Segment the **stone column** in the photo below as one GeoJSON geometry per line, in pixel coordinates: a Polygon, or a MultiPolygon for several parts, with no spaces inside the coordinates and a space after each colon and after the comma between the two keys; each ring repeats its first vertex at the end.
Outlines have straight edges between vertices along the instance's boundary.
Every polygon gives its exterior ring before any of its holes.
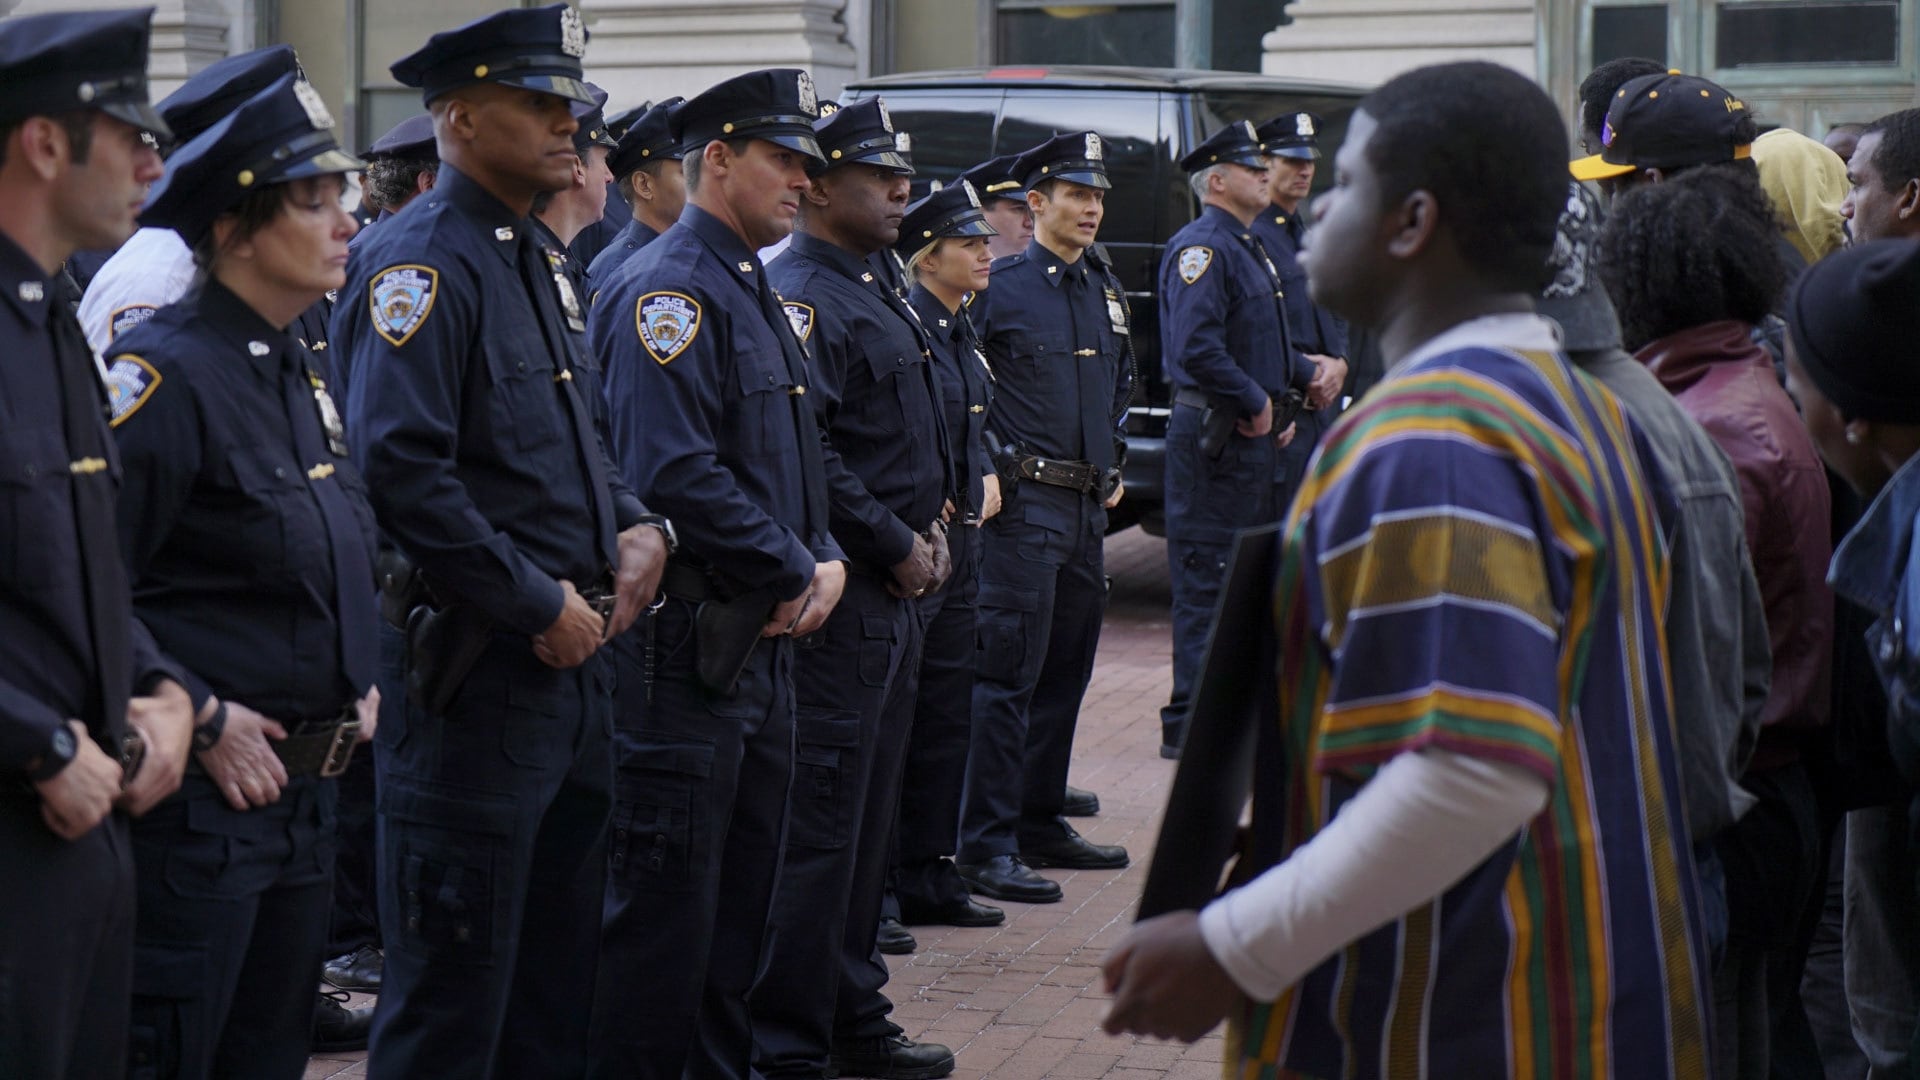
{"type": "Polygon", "coordinates": [[[1264,35],[1263,73],[1368,85],[1378,84],[1417,66],[1477,58],[1506,65],[1531,78],[1539,78],[1545,61],[1536,54],[1537,31],[1536,0],[1295,0],[1286,8],[1293,21],[1264,35]]]}
{"type": "Polygon", "coordinates": [[[821,97],[835,97],[864,70],[864,60],[848,26],[866,26],[867,0],[578,0],[591,34],[586,61],[588,77],[608,91],[617,108],[674,95],[691,97],[716,82],[744,71],[767,67],[800,67],[812,72],[821,97]]]}

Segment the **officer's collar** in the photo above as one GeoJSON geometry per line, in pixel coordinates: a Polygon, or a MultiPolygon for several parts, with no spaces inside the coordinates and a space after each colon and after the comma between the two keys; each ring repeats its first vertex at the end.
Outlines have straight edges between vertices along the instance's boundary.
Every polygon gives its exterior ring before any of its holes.
{"type": "Polygon", "coordinates": [[[749,289],[757,292],[762,271],[757,255],[734,230],[712,214],[689,202],[684,209],[678,223],[685,225],[708,246],[733,275],[746,284],[749,289]]]}
{"type": "Polygon", "coordinates": [[[877,280],[873,268],[863,259],[828,241],[804,232],[796,231],[792,236],[791,249],[795,252],[827,265],[854,281],[872,284],[877,280]]]}
{"type": "Polygon", "coordinates": [[[921,284],[916,283],[909,289],[908,302],[920,316],[923,323],[934,337],[941,340],[959,340],[964,330],[963,324],[967,318],[965,307],[952,312],[947,311],[945,304],[921,284]]]}
{"type": "Polygon", "coordinates": [[[44,325],[54,300],[55,288],[52,276],[45,274],[34,259],[4,234],[0,232],[0,294],[35,327],[44,325]]]}
{"type": "Polygon", "coordinates": [[[438,202],[443,201],[463,211],[488,238],[486,245],[510,265],[517,262],[517,237],[527,226],[530,219],[518,216],[493,194],[450,164],[443,162],[436,176],[434,187],[422,197],[438,202]]]}
{"type": "Polygon", "coordinates": [[[1085,272],[1087,254],[1083,251],[1079,260],[1069,263],[1044,245],[1036,237],[1031,239],[1026,253],[1028,261],[1040,268],[1042,277],[1050,284],[1057,287],[1063,280],[1085,272]]]}
{"type": "Polygon", "coordinates": [[[554,252],[564,254],[568,251],[567,245],[559,238],[557,233],[544,221],[536,215],[530,215],[527,220],[528,225],[537,241],[554,252]]]}
{"type": "Polygon", "coordinates": [[[1246,233],[1248,229],[1230,212],[1219,206],[1211,204],[1204,204],[1199,220],[1206,220],[1237,235],[1246,233]]]}
{"type": "Polygon", "coordinates": [[[277,329],[216,278],[207,274],[196,292],[185,299],[193,304],[202,321],[216,332],[234,351],[246,356],[255,370],[270,378],[277,374],[282,352],[292,347],[292,339],[284,329],[277,329]]]}
{"type": "Polygon", "coordinates": [[[625,231],[629,239],[641,244],[648,243],[657,238],[660,234],[644,221],[637,216],[631,219],[625,231]]]}

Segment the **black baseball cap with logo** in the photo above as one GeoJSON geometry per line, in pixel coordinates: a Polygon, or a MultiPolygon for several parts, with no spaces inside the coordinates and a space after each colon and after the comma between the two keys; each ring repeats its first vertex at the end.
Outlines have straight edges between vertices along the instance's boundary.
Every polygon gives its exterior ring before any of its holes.
{"type": "Polygon", "coordinates": [[[1673,71],[1634,79],[1620,88],[1610,105],[1601,132],[1603,151],[1570,163],[1573,178],[1584,181],[1606,179],[1649,168],[1674,169],[1749,158],[1754,128],[1746,105],[1726,89],[1709,80],[1673,71]]]}

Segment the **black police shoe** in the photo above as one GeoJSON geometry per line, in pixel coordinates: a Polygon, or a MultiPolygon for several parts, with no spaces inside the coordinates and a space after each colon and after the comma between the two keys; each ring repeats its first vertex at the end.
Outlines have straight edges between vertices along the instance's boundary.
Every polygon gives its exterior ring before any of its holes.
{"type": "Polygon", "coordinates": [[[1184,722],[1172,724],[1163,724],[1162,740],[1160,747],[1160,755],[1163,759],[1176,760],[1180,757],[1180,753],[1184,740],[1184,722]]]}
{"type": "Polygon", "coordinates": [[[1068,785],[1065,790],[1065,796],[1062,812],[1066,817],[1096,817],[1100,811],[1100,801],[1097,794],[1068,785]]]}
{"type": "Polygon", "coordinates": [[[879,952],[888,955],[907,955],[913,953],[917,947],[917,941],[905,928],[900,921],[890,916],[883,915],[879,922],[876,944],[879,952]]]}
{"type": "Polygon", "coordinates": [[[1005,913],[1002,909],[978,903],[965,896],[944,904],[923,906],[901,899],[901,922],[907,925],[944,925],[960,927],[984,927],[1001,925],[1005,920],[1005,913]]]}
{"type": "Polygon", "coordinates": [[[311,1034],[310,1049],[315,1052],[359,1051],[367,1048],[375,1007],[369,1006],[353,1009],[346,1008],[344,1004],[350,997],[345,991],[321,991],[317,997],[311,1034]]]}
{"type": "Polygon", "coordinates": [[[1020,856],[1029,865],[1037,868],[1102,869],[1119,869],[1128,866],[1130,861],[1126,848],[1116,845],[1099,845],[1086,840],[1070,827],[1061,822],[1064,835],[1044,840],[1022,841],[1020,856]]]}
{"type": "Polygon", "coordinates": [[[935,1080],[951,1075],[955,1066],[954,1055],[948,1047],[931,1043],[921,1044],[900,1035],[836,1042],[831,1051],[831,1069],[837,1076],[877,1078],[881,1080],[935,1080]]]}
{"type": "Polygon", "coordinates": [[[1032,903],[1049,903],[1061,901],[1063,893],[1059,884],[1038,875],[1017,856],[1003,854],[980,863],[958,864],[957,870],[971,892],[999,900],[1032,903]]]}
{"type": "Polygon", "coordinates": [[[383,954],[379,948],[364,944],[352,952],[327,960],[321,969],[324,982],[342,990],[379,993],[383,969],[383,954]]]}
{"type": "Polygon", "coordinates": [[[1162,759],[1171,760],[1179,760],[1181,753],[1181,749],[1179,745],[1162,742],[1159,749],[1159,754],[1162,759]]]}

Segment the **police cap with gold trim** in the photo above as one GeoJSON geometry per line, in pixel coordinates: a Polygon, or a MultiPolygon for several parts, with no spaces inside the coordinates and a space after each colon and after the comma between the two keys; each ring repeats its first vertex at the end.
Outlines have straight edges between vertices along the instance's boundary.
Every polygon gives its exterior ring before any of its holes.
{"type": "Polygon", "coordinates": [[[608,165],[615,179],[621,179],[653,161],[682,159],[682,151],[672,132],[671,113],[686,99],[676,96],[655,103],[630,122],[608,159],[608,165]]]}
{"type": "Polygon", "coordinates": [[[986,218],[978,194],[968,181],[961,179],[913,203],[906,209],[894,249],[903,257],[908,257],[934,241],[946,237],[997,236],[997,231],[986,218]]]}
{"type": "Polygon", "coordinates": [[[220,215],[236,207],[248,193],[270,185],[302,178],[361,170],[365,164],[338,146],[333,121],[317,92],[301,77],[290,73],[240,106],[235,112],[174,152],[164,176],[153,187],[139,221],[145,227],[171,228],[190,245],[197,245],[220,215]]]}
{"type": "Polygon", "coordinates": [[[1308,112],[1284,113],[1256,127],[1256,133],[1267,155],[1302,160],[1314,160],[1321,157],[1316,141],[1323,122],[1318,115],[1308,112]]]}
{"type": "Polygon", "coordinates": [[[1218,164],[1233,163],[1264,171],[1267,167],[1266,154],[1252,124],[1248,121],[1242,120],[1227,125],[1204,140],[1179,161],[1180,167],[1190,173],[1196,173],[1218,164]]]}
{"type": "Polygon", "coordinates": [[[844,164],[861,163],[877,166],[900,174],[911,175],[913,171],[910,136],[906,132],[896,131],[883,99],[873,96],[837,108],[812,125],[826,161],[810,170],[816,174],[844,164]]]}
{"type": "Polygon", "coordinates": [[[618,142],[609,134],[603,110],[609,96],[607,92],[595,84],[585,83],[593,103],[592,108],[583,113],[578,113],[578,126],[572,138],[576,152],[584,156],[588,147],[596,145],[612,150],[618,142]]]}
{"type": "Polygon", "coordinates": [[[809,72],[792,67],[756,70],[723,81],[684,103],[673,115],[673,127],[680,147],[686,155],[700,154],[710,141],[749,138],[766,140],[824,161],[813,127],[821,112],[815,85],[809,72]]]}
{"type": "Polygon", "coordinates": [[[422,113],[403,119],[374,142],[362,156],[369,160],[390,159],[433,162],[438,160],[437,143],[430,114],[422,113]]]}
{"type": "Polygon", "coordinates": [[[391,65],[392,76],[404,86],[420,88],[426,103],[461,86],[487,81],[548,93],[591,107],[595,104],[586,86],[582,66],[588,35],[580,14],[564,2],[536,8],[506,9],[432,36],[425,46],[391,65]]]}
{"type": "Polygon", "coordinates": [[[993,199],[1004,199],[1025,204],[1024,192],[1019,179],[1012,172],[1018,154],[1005,154],[984,161],[962,172],[958,178],[972,184],[983,203],[993,199]]]}
{"type": "Polygon", "coordinates": [[[34,116],[51,116],[94,108],[161,138],[170,137],[169,127],[149,102],[147,74],[152,7],[128,9],[51,13],[18,16],[0,21],[0,125],[10,125],[34,116]]]}
{"type": "Polygon", "coordinates": [[[1019,154],[1011,170],[1026,190],[1050,179],[1063,179],[1093,187],[1105,189],[1112,187],[1106,172],[1107,142],[1095,132],[1087,131],[1055,136],[1043,143],[1019,154]]]}
{"type": "Polygon", "coordinates": [[[285,45],[276,45],[224,58],[199,71],[157,104],[157,110],[172,131],[173,137],[180,145],[190,141],[231,113],[242,104],[284,76],[300,70],[293,48],[285,45]]]}

